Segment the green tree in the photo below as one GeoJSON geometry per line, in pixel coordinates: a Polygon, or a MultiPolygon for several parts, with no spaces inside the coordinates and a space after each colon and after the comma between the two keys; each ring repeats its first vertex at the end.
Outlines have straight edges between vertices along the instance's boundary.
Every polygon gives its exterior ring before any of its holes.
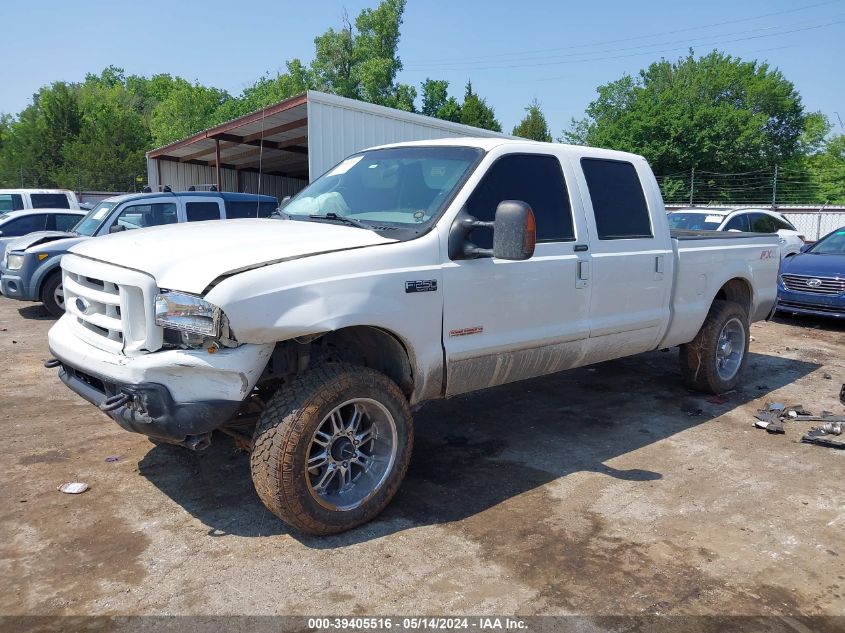
{"type": "Polygon", "coordinates": [[[422,104],[421,113],[425,115],[455,122],[460,122],[461,118],[461,104],[453,97],[448,95],[448,90],[449,82],[445,80],[436,80],[428,78],[421,84],[422,90],[422,104]]]}
{"type": "Polygon", "coordinates": [[[496,120],[494,111],[491,107],[487,105],[486,100],[478,96],[473,90],[471,81],[467,81],[463,103],[461,106],[461,112],[460,123],[494,131],[501,132],[501,124],[496,120]]]}
{"type": "Polygon", "coordinates": [[[79,107],[82,114],[79,134],[67,140],[61,147],[63,167],[57,172],[56,181],[58,185],[73,189],[80,187],[91,190],[119,191],[128,190],[133,186],[134,175],[146,175],[145,152],[151,147],[152,139],[141,112],[136,111],[136,97],[126,87],[126,80],[118,82],[86,81],[78,90],[79,107]]]}
{"type": "Polygon", "coordinates": [[[361,10],[353,25],[345,13],[342,19],[342,24],[339,30],[331,28],[315,39],[315,56],[308,71],[310,87],[327,92],[372,103],[413,111],[416,89],[412,86],[395,82],[397,74],[403,67],[397,52],[403,15],[405,8],[405,0],[383,0],[376,8],[361,10]]]}
{"type": "Polygon", "coordinates": [[[512,134],[520,137],[543,142],[552,142],[552,136],[549,130],[547,122],[542,112],[539,102],[535,98],[526,109],[526,115],[520,123],[514,127],[512,134]]]}
{"type": "Polygon", "coordinates": [[[221,108],[231,97],[226,91],[197,84],[189,84],[182,79],[154,109],[150,123],[150,130],[155,146],[162,146],[222,122],[221,108]]]}
{"type": "Polygon", "coordinates": [[[746,61],[716,51],[696,59],[692,53],[676,62],[664,60],[653,63],[636,77],[626,76],[598,88],[598,97],[588,106],[585,118],[574,122],[562,137],[564,141],[636,152],[645,155],[659,175],[695,169],[716,172],[739,172],[763,169],[788,160],[802,152],[801,139],[806,119],[800,97],[795,88],[779,71],[757,61],[746,61]]]}

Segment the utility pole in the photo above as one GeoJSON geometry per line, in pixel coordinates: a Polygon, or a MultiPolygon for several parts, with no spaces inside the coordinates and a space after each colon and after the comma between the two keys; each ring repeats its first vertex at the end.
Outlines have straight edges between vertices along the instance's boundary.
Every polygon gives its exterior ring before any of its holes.
{"type": "Polygon", "coordinates": [[[772,205],[772,211],[776,210],[777,181],[778,175],[778,165],[775,165],[774,169],[773,182],[772,205]]]}
{"type": "Polygon", "coordinates": [[[691,207],[693,205],[693,201],[695,182],[695,169],[693,166],[691,172],[690,188],[690,192],[689,203],[691,207]]]}

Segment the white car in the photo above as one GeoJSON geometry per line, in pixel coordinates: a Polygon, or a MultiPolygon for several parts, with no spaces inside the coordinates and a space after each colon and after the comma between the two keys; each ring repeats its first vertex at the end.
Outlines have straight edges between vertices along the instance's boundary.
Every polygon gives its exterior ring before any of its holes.
{"type": "Polygon", "coordinates": [[[763,233],[777,233],[781,249],[781,259],[798,254],[805,243],[804,237],[783,215],[766,209],[754,208],[728,209],[689,208],[669,212],[668,219],[670,228],[674,230],[706,230],[763,233]]]}
{"type": "Polygon", "coordinates": [[[34,232],[47,231],[69,231],[84,217],[86,212],[79,209],[57,208],[44,208],[9,211],[0,213],[0,252],[4,249],[5,244],[17,238],[34,232]]]}

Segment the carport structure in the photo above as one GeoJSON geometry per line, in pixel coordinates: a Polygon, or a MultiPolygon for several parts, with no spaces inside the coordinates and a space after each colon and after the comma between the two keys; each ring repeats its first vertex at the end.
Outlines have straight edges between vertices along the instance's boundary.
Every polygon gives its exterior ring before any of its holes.
{"type": "Polygon", "coordinates": [[[368,147],[395,142],[462,136],[471,137],[504,136],[499,133],[314,91],[310,91],[227,122],[147,153],[149,185],[155,190],[169,184],[173,190],[216,185],[220,190],[259,193],[273,195],[280,199],[297,192],[309,182],[350,154],[368,147]]]}

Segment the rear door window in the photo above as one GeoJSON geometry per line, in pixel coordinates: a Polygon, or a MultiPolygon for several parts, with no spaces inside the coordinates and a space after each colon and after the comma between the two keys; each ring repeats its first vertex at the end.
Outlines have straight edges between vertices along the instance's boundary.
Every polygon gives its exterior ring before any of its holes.
{"type": "Polygon", "coordinates": [[[599,240],[646,238],[653,237],[649,213],[642,187],[634,165],[626,161],[586,158],[581,158],[581,163],[592,203],[599,240]]]}
{"type": "MultiPolygon", "coordinates": [[[[574,241],[573,219],[566,185],[559,160],[555,156],[534,154],[512,154],[500,158],[489,169],[466,203],[466,211],[478,220],[493,221],[498,203],[507,200],[518,200],[527,203],[535,214],[538,242],[574,241]]],[[[479,247],[492,249],[492,231],[474,231],[470,239],[479,247]]]]}
{"type": "Polygon", "coordinates": [[[3,237],[23,236],[33,232],[46,230],[47,214],[31,214],[13,219],[0,226],[0,231],[3,237]]]}
{"type": "Polygon", "coordinates": [[[217,201],[205,201],[201,202],[186,202],[186,216],[188,222],[192,222],[214,220],[218,220],[221,218],[220,207],[217,201]]]}
{"type": "Polygon", "coordinates": [[[172,203],[153,203],[149,204],[138,204],[128,206],[119,212],[113,224],[123,226],[127,230],[177,223],[178,222],[177,209],[176,204],[172,203]]]}
{"type": "Polygon", "coordinates": [[[747,232],[750,231],[748,214],[742,213],[734,216],[727,222],[722,230],[726,231],[735,230],[743,232],[747,232]]]}
{"type": "Polygon", "coordinates": [[[30,195],[32,207],[37,209],[50,208],[70,208],[68,197],[62,193],[42,193],[38,194],[34,193],[30,195]]]}
{"type": "Polygon", "coordinates": [[[277,206],[274,202],[238,201],[227,201],[225,207],[225,214],[227,219],[251,218],[262,217],[269,217],[272,212],[276,210],[277,206]]]}
{"type": "Polygon", "coordinates": [[[0,194],[0,213],[15,210],[20,210],[24,209],[22,196],[19,194],[11,194],[7,193],[5,194],[0,194]]]}
{"type": "Polygon", "coordinates": [[[760,233],[773,233],[777,231],[777,229],[773,218],[767,214],[755,213],[750,215],[751,232],[760,233]]]}
{"type": "Polygon", "coordinates": [[[70,231],[81,220],[81,216],[69,214],[55,214],[53,217],[55,225],[55,230],[60,231],[70,231]]]}

